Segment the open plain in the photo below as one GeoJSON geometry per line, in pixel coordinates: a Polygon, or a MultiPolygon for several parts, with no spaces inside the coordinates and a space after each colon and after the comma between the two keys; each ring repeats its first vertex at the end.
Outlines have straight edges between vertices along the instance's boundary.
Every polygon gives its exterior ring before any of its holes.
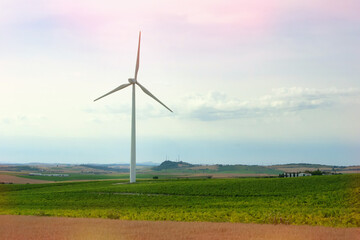
{"type": "Polygon", "coordinates": [[[26,178],[16,176],[7,174],[2,174],[0,171],[0,183],[10,184],[14,183],[15,184],[32,184],[45,183],[49,183],[54,181],[52,181],[42,180],[26,178]]]}
{"type": "MultiPolygon", "coordinates": [[[[345,174],[340,175],[287,178],[243,178],[221,179],[196,178],[192,179],[144,179],[129,185],[127,180],[106,179],[74,182],[60,181],[56,183],[36,184],[0,184],[0,239],[158,239],[341,239],[360,239],[360,222],[359,207],[360,174],[345,174]]],[[[6,180],[40,181],[36,179],[17,177],[8,173],[6,180]]],[[[49,180],[56,177],[45,177],[49,180]]]]}
{"type": "Polygon", "coordinates": [[[82,218],[47,217],[31,216],[0,215],[0,235],[2,240],[38,239],[55,240],[70,239],[79,240],[104,239],[108,240],[117,239],[131,240],[144,239],[148,240],[189,239],[247,239],[251,240],[264,239],[273,240],[290,239],[295,240],[299,239],[334,240],[355,240],[360,239],[360,228],[336,228],[312,226],[303,226],[260,224],[224,223],[196,222],[151,221],[131,221],[104,219],[82,218]]]}
{"type": "Polygon", "coordinates": [[[41,184],[0,184],[0,215],[21,215],[98,218],[104,218],[124,220],[167,221],[202,222],[232,222],[243,223],[305,225],[335,227],[360,227],[359,202],[360,175],[356,174],[347,175],[319,176],[292,178],[249,178],[227,179],[190,179],[168,180],[142,180],[134,184],[126,184],[127,180],[117,180],[78,182],[64,182],[41,184]]]}

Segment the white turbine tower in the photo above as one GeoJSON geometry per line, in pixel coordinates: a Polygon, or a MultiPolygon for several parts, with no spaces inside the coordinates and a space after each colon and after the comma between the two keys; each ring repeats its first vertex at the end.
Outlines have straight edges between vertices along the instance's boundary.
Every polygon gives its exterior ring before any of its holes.
{"type": "Polygon", "coordinates": [[[135,84],[139,86],[142,90],[145,93],[151,97],[162,105],[170,111],[172,112],[173,111],[164,104],[150,92],[143,86],[137,81],[137,77],[139,68],[140,43],[141,37],[141,32],[139,32],[139,40],[138,45],[137,58],[135,70],[135,74],[134,78],[130,78],[128,79],[129,83],[123,84],[113,90],[98,98],[93,101],[96,101],[108,95],[127,87],[131,85],[132,85],[132,111],[131,134],[131,151],[130,174],[130,183],[132,183],[136,182],[136,134],[135,111],[135,84]]]}

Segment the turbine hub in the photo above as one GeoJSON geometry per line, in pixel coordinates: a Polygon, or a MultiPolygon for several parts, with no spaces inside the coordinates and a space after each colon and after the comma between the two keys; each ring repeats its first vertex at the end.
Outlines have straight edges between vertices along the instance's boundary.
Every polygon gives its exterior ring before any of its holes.
{"type": "Polygon", "coordinates": [[[129,83],[133,83],[132,84],[136,83],[136,80],[134,78],[130,78],[128,79],[129,83]]]}

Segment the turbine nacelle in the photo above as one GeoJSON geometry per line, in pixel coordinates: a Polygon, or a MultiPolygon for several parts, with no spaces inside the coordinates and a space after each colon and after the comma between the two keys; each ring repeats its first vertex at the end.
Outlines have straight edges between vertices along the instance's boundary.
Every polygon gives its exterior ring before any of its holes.
{"type": "Polygon", "coordinates": [[[132,78],[130,78],[128,79],[129,83],[134,84],[137,82],[136,79],[132,78]]]}

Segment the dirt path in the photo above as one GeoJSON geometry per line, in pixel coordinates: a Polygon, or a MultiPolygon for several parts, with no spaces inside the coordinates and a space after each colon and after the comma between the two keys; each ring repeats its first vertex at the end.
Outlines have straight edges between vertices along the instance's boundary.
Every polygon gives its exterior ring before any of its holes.
{"type": "Polygon", "coordinates": [[[11,175],[3,174],[0,173],[0,183],[6,183],[6,184],[10,183],[19,184],[24,184],[28,183],[32,184],[39,183],[49,183],[53,181],[38,180],[36,179],[31,179],[19,177],[11,175]]]}
{"type": "Polygon", "coordinates": [[[360,228],[336,228],[301,226],[275,225],[244,224],[236,223],[180,222],[160,221],[156,222],[148,221],[130,221],[102,219],[68,218],[24,216],[0,215],[0,237],[2,240],[37,239],[44,239],[49,240],[54,239],[81,239],[86,240],[97,239],[104,239],[109,240],[116,239],[133,240],[144,239],[148,240],[189,239],[199,240],[226,239],[245,239],[256,240],[254,239],[279,240],[283,239],[290,240],[304,239],[329,240],[341,240],[343,239],[356,240],[360,239],[360,228]]]}

